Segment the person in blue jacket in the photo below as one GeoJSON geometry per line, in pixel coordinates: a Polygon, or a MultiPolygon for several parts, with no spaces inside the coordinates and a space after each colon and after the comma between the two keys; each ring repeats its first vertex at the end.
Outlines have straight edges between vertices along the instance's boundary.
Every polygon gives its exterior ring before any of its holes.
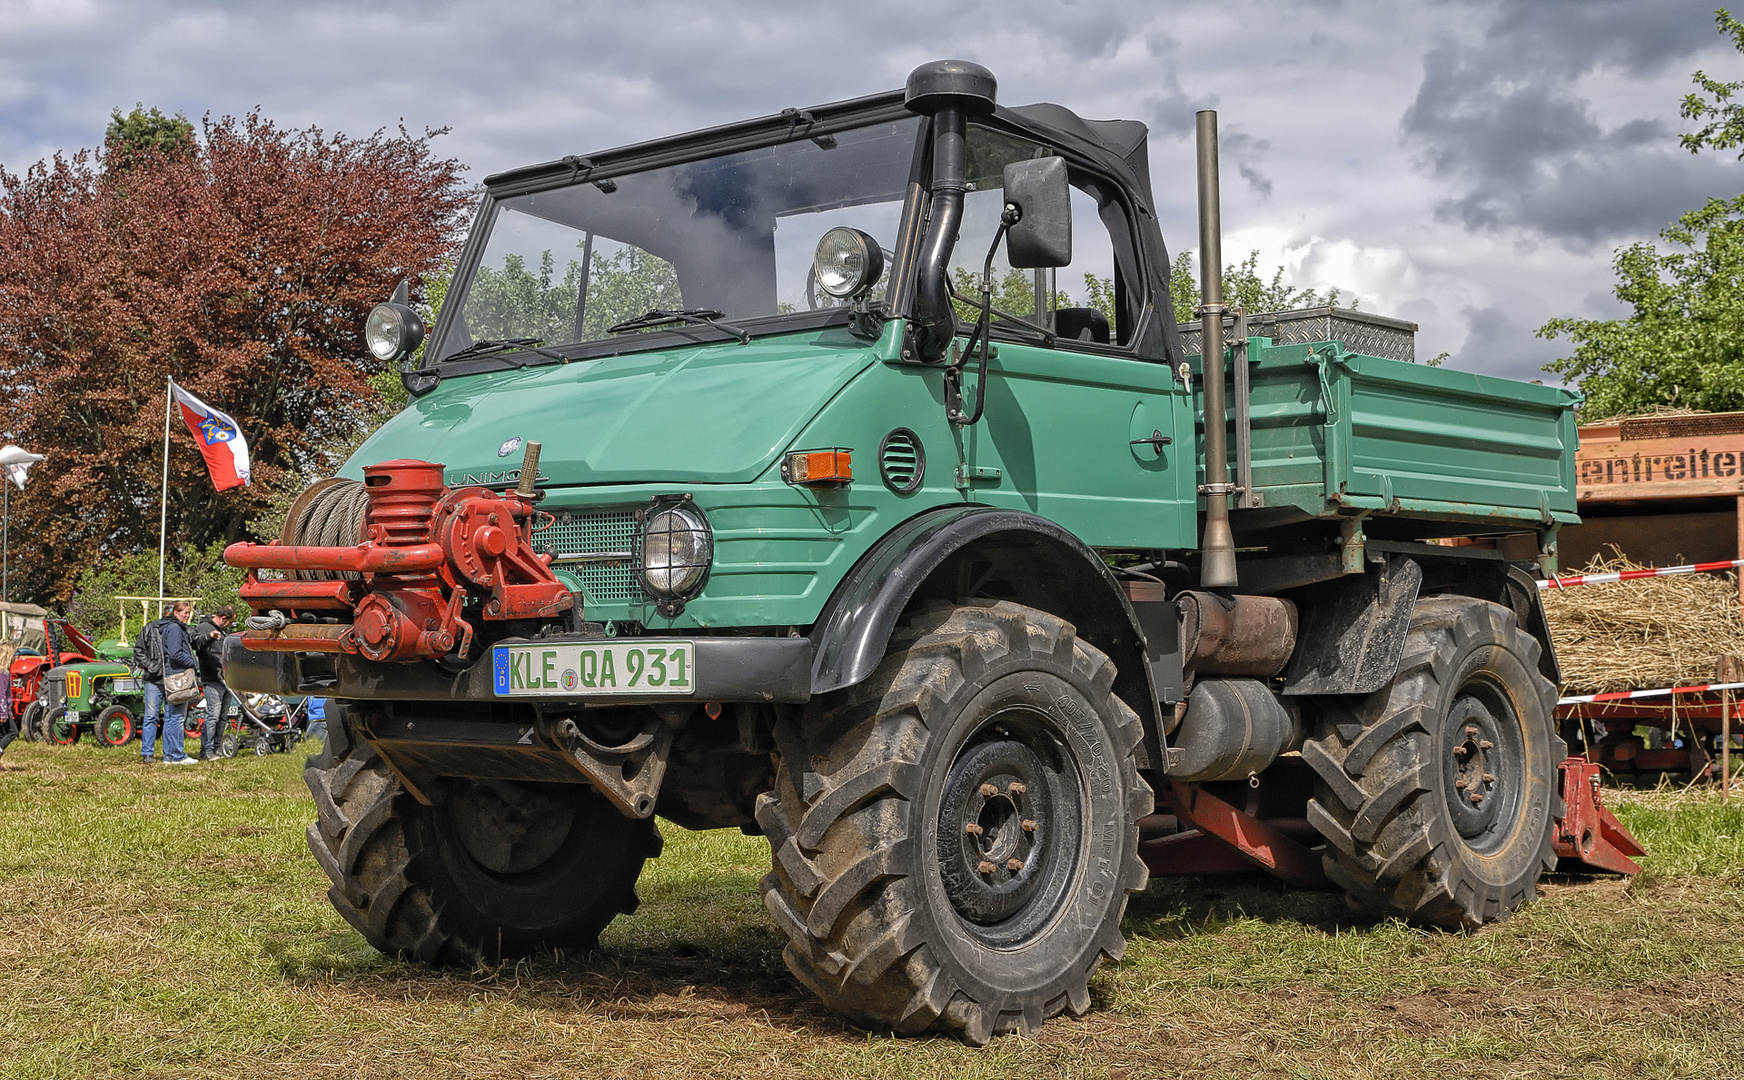
{"type": "Polygon", "coordinates": [[[167,675],[196,668],[197,662],[192,650],[187,628],[192,612],[192,604],[184,599],[173,602],[170,614],[146,625],[141,631],[135,647],[135,657],[144,677],[145,711],[142,742],[142,759],[147,762],[152,761],[160,717],[163,724],[163,760],[165,764],[198,764],[197,759],[188,756],[184,749],[184,704],[168,704],[163,681],[167,675]]]}

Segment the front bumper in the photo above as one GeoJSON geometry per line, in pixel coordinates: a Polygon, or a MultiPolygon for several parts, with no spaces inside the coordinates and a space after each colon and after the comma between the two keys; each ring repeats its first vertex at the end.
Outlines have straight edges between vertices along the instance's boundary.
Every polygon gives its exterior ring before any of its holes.
{"type": "MultiPolygon", "coordinates": [[[[243,692],[310,695],[357,701],[448,701],[596,705],[689,702],[765,702],[802,703],[810,699],[815,644],[806,637],[693,637],[696,659],[696,692],[688,696],[564,695],[534,699],[499,697],[495,692],[492,665],[485,656],[463,672],[451,673],[429,661],[414,663],[384,663],[349,654],[314,657],[306,671],[301,653],[253,651],[244,647],[239,634],[226,637],[223,654],[225,680],[231,688],[243,692]]],[[[572,634],[538,639],[543,644],[601,640],[572,634]]],[[[512,638],[495,644],[522,644],[528,639],[512,638]]]]}

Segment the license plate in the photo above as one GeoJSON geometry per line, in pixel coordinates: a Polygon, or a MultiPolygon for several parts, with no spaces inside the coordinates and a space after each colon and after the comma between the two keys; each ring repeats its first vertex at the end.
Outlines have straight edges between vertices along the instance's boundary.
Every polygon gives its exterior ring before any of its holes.
{"type": "Polygon", "coordinates": [[[494,691],[497,696],[642,696],[656,694],[686,695],[694,693],[694,643],[687,641],[604,641],[584,643],[562,643],[495,646],[493,653],[494,691]]]}

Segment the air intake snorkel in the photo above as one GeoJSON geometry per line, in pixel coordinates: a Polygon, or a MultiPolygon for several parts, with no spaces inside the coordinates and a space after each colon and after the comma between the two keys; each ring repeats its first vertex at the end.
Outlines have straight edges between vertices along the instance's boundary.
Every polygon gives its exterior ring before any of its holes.
{"type": "Polygon", "coordinates": [[[932,182],[928,230],[920,255],[915,312],[904,351],[906,359],[931,363],[943,357],[958,329],[948,284],[949,262],[962,220],[964,192],[969,188],[966,173],[966,129],[968,116],[988,115],[995,107],[996,81],[991,72],[977,64],[959,60],[941,60],[916,67],[907,80],[904,103],[911,111],[933,117],[932,182]]]}

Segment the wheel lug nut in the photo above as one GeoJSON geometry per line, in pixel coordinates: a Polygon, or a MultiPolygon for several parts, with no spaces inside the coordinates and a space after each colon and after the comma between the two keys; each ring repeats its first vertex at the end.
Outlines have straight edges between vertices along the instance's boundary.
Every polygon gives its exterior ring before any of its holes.
{"type": "Polygon", "coordinates": [[[1457,746],[1453,749],[1454,756],[1463,757],[1470,753],[1470,748],[1462,744],[1463,745],[1457,746]]]}
{"type": "Polygon", "coordinates": [[[1473,804],[1477,804],[1481,802],[1483,798],[1482,792],[1472,792],[1470,796],[1470,800],[1473,804]]]}
{"type": "Polygon", "coordinates": [[[991,783],[983,783],[980,787],[979,791],[985,797],[991,798],[999,794],[997,787],[991,783]]]}
{"type": "Polygon", "coordinates": [[[1023,831],[1032,833],[1036,831],[1038,827],[1037,822],[1032,819],[1023,819],[1021,826],[1023,831]]]}
{"type": "Polygon", "coordinates": [[[982,860],[978,866],[978,872],[984,875],[993,873],[996,869],[995,864],[987,860],[982,860]]]}
{"type": "Polygon", "coordinates": [[[1479,743],[1479,749],[1486,751],[1494,748],[1494,743],[1488,740],[1481,740],[1479,743]]]}
{"type": "Polygon", "coordinates": [[[1027,791],[1027,786],[1020,782],[1012,782],[1008,787],[1008,793],[1013,796],[1024,795],[1027,791]]]}
{"type": "Polygon", "coordinates": [[[1461,777],[1455,780],[1455,784],[1456,790],[1464,790],[1468,785],[1467,778],[1461,777]]]}
{"type": "Polygon", "coordinates": [[[968,835],[979,836],[984,832],[983,827],[978,824],[971,823],[965,826],[965,831],[968,835]]]}
{"type": "Polygon", "coordinates": [[[1497,777],[1493,774],[1485,773],[1483,777],[1484,782],[1488,784],[1495,784],[1497,777]]]}
{"type": "Polygon", "coordinates": [[[1024,863],[1016,858],[1010,858],[1006,864],[1006,868],[1011,872],[1015,873],[1023,869],[1024,863]]]}

